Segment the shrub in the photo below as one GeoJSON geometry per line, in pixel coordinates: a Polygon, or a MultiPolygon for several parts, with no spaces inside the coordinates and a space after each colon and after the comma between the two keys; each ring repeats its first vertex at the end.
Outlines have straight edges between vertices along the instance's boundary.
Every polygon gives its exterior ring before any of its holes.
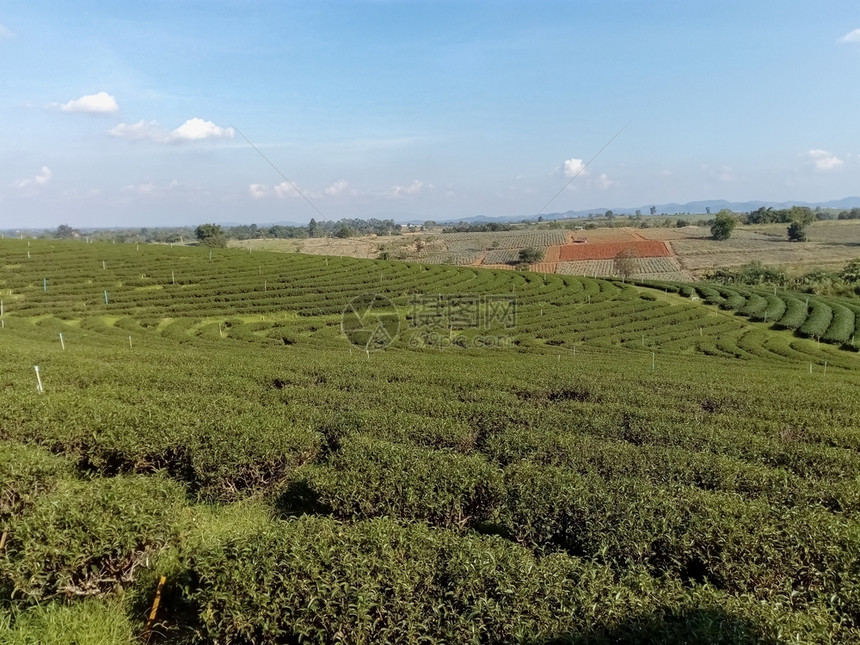
{"type": "Polygon", "coordinates": [[[788,226],[787,231],[788,240],[792,242],[803,242],[807,241],[807,238],[804,225],[798,221],[794,221],[788,226]]]}
{"type": "Polygon", "coordinates": [[[825,334],[830,324],[833,317],[833,311],[830,306],[823,302],[816,299],[810,299],[810,311],[804,323],[799,327],[798,332],[803,335],[815,338],[820,338],[825,334]]]}
{"type": "Polygon", "coordinates": [[[822,339],[829,342],[846,343],[854,333],[855,329],[855,312],[841,304],[831,303],[829,305],[833,313],[831,321],[822,339]]]}
{"type": "Polygon", "coordinates": [[[547,642],[562,635],[580,633],[635,611],[654,609],[655,596],[641,605],[626,587],[615,582],[611,571],[599,565],[558,555],[538,558],[526,550],[500,539],[432,530],[421,524],[404,526],[386,518],[343,525],[326,518],[306,517],[215,544],[211,543],[185,556],[189,574],[198,584],[186,587],[185,596],[199,618],[199,640],[206,642],[239,642],[253,644],[274,642],[425,643],[472,643],[547,642]],[[596,610],[601,599],[614,598],[609,614],[596,610]]]}
{"type": "Polygon", "coordinates": [[[730,211],[723,209],[715,217],[714,221],[710,228],[713,239],[718,240],[725,240],[729,239],[737,223],[737,218],[730,211]]]}
{"type": "Polygon", "coordinates": [[[20,514],[22,510],[36,501],[38,497],[47,493],[55,488],[60,480],[73,475],[73,463],[64,457],[55,456],[45,449],[4,439],[0,444],[0,531],[7,528],[10,517],[20,514]]]}
{"type": "Polygon", "coordinates": [[[13,587],[13,594],[37,602],[60,594],[69,597],[105,593],[129,584],[134,580],[135,569],[143,564],[149,556],[177,538],[179,528],[174,522],[185,501],[183,488],[159,476],[120,476],[115,478],[86,481],[66,480],[59,482],[54,492],[38,497],[24,513],[13,522],[9,541],[0,557],[0,577],[7,579],[13,587]]]}
{"type": "MultiPolygon", "coordinates": [[[[482,457],[420,448],[358,436],[346,439],[341,449],[327,465],[308,469],[306,484],[318,498],[318,502],[333,511],[340,518],[365,518],[387,515],[406,520],[423,520],[435,525],[453,527],[472,525],[490,519],[502,497],[501,474],[482,457]]],[[[283,502],[289,508],[289,492],[283,502]]]]}
{"type": "Polygon", "coordinates": [[[531,263],[540,262],[544,256],[544,250],[532,247],[531,247],[520,250],[518,257],[520,263],[531,264],[531,263]]]}
{"type": "Polygon", "coordinates": [[[777,327],[785,329],[797,329],[803,324],[807,317],[807,308],[805,301],[787,295],[784,299],[786,304],[785,312],[778,322],[777,327]]]}

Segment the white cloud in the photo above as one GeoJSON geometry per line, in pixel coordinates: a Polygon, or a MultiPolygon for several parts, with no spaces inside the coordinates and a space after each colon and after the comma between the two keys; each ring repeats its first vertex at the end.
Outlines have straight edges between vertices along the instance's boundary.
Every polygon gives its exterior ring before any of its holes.
{"type": "Polygon", "coordinates": [[[295,189],[293,185],[286,181],[284,181],[274,186],[274,193],[279,197],[300,197],[299,192],[295,189]]]}
{"type": "Polygon", "coordinates": [[[347,189],[349,185],[346,180],[342,179],[335,181],[332,185],[325,189],[325,194],[331,196],[336,196],[341,194],[347,189]]]}
{"type": "Polygon", "coordinates": [[[572,178],[585,173],[585,165],[582,159],[572,158],[565,161],[563,167],[563,171],[565,176],[572,178]]]}
{"type": "Polygon", "coordinates": [[[614,184],[617,183],[616,182],[608,178],[607,174],[603,173],[595,181],[595,183],[600,190],[606,190],[614,184]]]}
{"type": "Polygon", "coordinates": [[[260,199],[265,198],[268,194],[268,188],[261,184],[249,184],[249,195],[254,199],[260,199]]]}
{"type": "Polygon", "coordinates": [[[142,121],[132,124],[121,123],[108,131],[110,135],[131,140],[149,140],[159,143],[180,143],[210,139],[233,138],[234,134],[233,128],[223,128],[210,121],[206,121],[195,117],[186,121],[171,132],[160,128],[155,121],[147,122],[142,121]]]}
{"type": "MultiPolygon", "coordinates": [[[[422,191],[425,187],[424,182],[419,180],[413,180],[410,185],[406,186],[395,185],[390,189],[389,194],[392,197],[399,197],[405,195],[415,195],[422,191]]],[[[433,186],[428,186],[429,188],[433,186]]]]}
{"type": "Polygon", "coordinates": [[[78,99],[69,101],[61,105],[60,109],[65,112],[78,112],[92,114],[115,114],[119,109],[117,102],[113,96],[103,91],[96,94],[90,95],[85,95],[78,99]]]}
{"type": "Polygon", "coordinates": [[[110,135],[131,140],[139,140],[144,139],[161,140],[165,133],[160,129],[154,121],[146,123],[142,120],[133,124],[120,123],[107,132],[110,135]]]}
{"type": "Polygon", "coordinates": [[[0,39],[10,39],[15,37],[14,33],[4,25],[0,24],[0,39]]]}
{"type": "Polygon", "coordinates": [[[830,152],[822,149],[811,149],[806,154],[811,163],[815,166],[816,170],[826,171],[834,169],[842,165],[843,161],[830,152]]]}
{"type": "Polygon", "coordinates": [[[145,196],[154,196],[156,191],[156,186],[152,181],[148,181],[137,185],[133,189],[138,195],[145,196]]]}
{"type": "Polygon", "coordinates": [[[135,195],[150,198],[160,198],[168,195],[189,194],[195,190],[187,185],[180,184],[176,178],[165,184],[158,184],[153,181],[148,179],[137,184],[130,184],[122,187],[121,191],[126,194],[135,195]]]}
{"type": "Polygon", "coordinates": [[[41,186],[47,184],[50,180],[52,176],[52,172],[47,166],[43,166],[39,174],[32,178],[15,181],[14,185],[19,188],[26,188],[30,186],[41,186]]]}
{"type": "Polygon", "coordinates": [[[280,198],[302,198],[302,193],[306,196],[319,197],[319,194],[305,190],[301,191],[288,181],[284,181],[271,187],[265,184],[253,183],[248,185],[248,193],[251,198],[256,199],[264,199],[273,196],[280,198]]]}
{"type": "Polygon", "coordinates": [[[845,35],[839,39],[839,42],[846,43],[860,43],[860,27],[849,32],[845,35]]]}
{"type": "Polygon", "coordinates": [[[215,125],[213,122],[194,117],[188,120],[170,133],[172,141],[195,141],[207,139],[234,138],[234,131],[231,127],[225,128],[215,125]]]}

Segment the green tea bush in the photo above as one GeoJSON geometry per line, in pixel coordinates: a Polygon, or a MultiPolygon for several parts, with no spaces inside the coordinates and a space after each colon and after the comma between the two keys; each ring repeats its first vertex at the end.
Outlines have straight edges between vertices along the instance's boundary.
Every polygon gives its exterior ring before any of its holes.
{"type": "MultiPolygon", "coordinates": [[[[307,486],[317,495],[319,503],[330,508],[338,518],[366,518],[386,515],[405,520],[423,520],[438,526],[451,527],[471,526],[491,518],[502,497],[501,473],[480,456],[470,456],[439,450],[431,450],[358,436],[348,438],[327,465],[307,469],[307,486]]],[[[291,504],[288,493],[283,502],[288,509],[291,504]]]]}
{"type": "Polygon", "coordinates": [[[527,551],[499,539],[432,530],[421,524],[402,526],[387,518],[342,525],[325,518],[306,517],[193,551],[185,557],[191,581],[184,594],[199,617],[199,640],[252,643],[285,642],[414,643],[494,643],[538,641],[583,630],[589,623],[618,616],[630,609],[630,594],[614,582],[612,573],[603,567],[560,556],[537,559],[527,551]],[[595,601],[614,596],[612,614],[593,615],[595,601]]]}
{"type": "Polygon", "coordinates": [[[730,593],[755,595],[761,598],[790,597],[808,604],[835,594],[854,593],[856,572],[860,570],[860,523],[816,509],[773,507],[765,501],[748,501],[736,496],[687,488],[650,486],[636,480],[603,480],[557,468],[522,462],[506,469],[507,505],[502,512],[502,524],[518,541],[532,546],[561,548],[574,555],[595,559],[616,569],[644,565],[656,575],[667,574],[700,582],[708,582],[730,593]]]}
{"type": "Polygon", "coordinates": [[[764,296],[767,302],[767,306],[763,314],[763,320],[770,322],[774,322],[778,321],[784,316],[786,309],[786,302],[784,298],[779,296],[767,293],[764,296]]]}
{"type": "MultiPolygon", "coordinates": [[[[423,524],[400,525],[387,517],[344,525],[326,518],[306,517],[204,543],[184,552],[182,559],[186,572],[179,586],[184,601],[197,619],[195,641],[256,643],[281,642],[419,643],[660,642],[675,634],[679,642],[776,643],[776,634],[816,634],[826,622],[826,600],[811,606],[809,615],[793,615],[781,603],[752,602],[727,596],[710,586],[649,575],[639,566],[622,575],[603,565],[558,553],[538,556],[503,539],[429,529],[423,524]]],[[[843,625],[842,636],[849,642],[854,629],[843,625]]]]}
{"type": "Polygon", "coordinates": [[[40,496],[12,522],[9,540],[0,557],[0,577],[10,582],[12,598],[22,598],[28,602],[37,602],[57,596],[75,597],[104,593],[124,587],[133,582],[136,568],[144,565],[148,557],[178,538],[178,520],[185,502],[185,493],[180,486],[159,476],[120,476],[115,478],[84,481],[64,480],[58,483],[54,491],[40,496]]]}
{"type": "Polygon", "coordinates": [[[721,307],[726,309],[739,311],[744,308],[746,301],[746,296],[738,293],[727,294],[725,302],[721,304],[721,307]]]}
{"type": "Polygon", "coordinates": [[[43,448],[8,440],[0,440],[0,530],[8,529],[10,518],[20,514],[22,510],[34,503],[39,497],[53,490],[61,480],[72,477],[74,473],[73,462],[65,457],[53,455],[43,448]]]}
{"type": "Polygon", "coordinates": [[[768,302],[765,297],[753,293],[748,296],[745,304],[737,311],[742,314],[748,316],[754,319],[762,319],[768,307],[768,302]]]}
{"type": "Polygon", "coordinates": [[[822,339],[829,342],[842,343],[846,343],[854,333],[855,327],[855,312],[843,305],[832,302],[829,305],[833,312],[833,317],[822,339]]]}
{"type": "Polygon", "coordinates": [[[798,333],[807,337],[820,338],[825,334],[830,324],[833,317],[833,311],[829,305],[817,299],[811,299],[809,315],[805,321],[798,329],[798,333]]]}
{"type": "Polygon", "coordinates": [[[808,310],[805,301],[795,297],[789,296],[784,296],[783,298],[786,304],[784,315],[778,321],[776,327],[784,329],[796,329],[803,325],[808,315],[808,310]]]}
{"type": "MultiPolygon", "coordinates": [[[[486,455],[504,466],[525,459],[538,464],[562,467],[584,476],[594,473],[607,480],[629,477],[636,477],[655,484],[680,484],[707,490],[734,492],[749,498],[761,498],[787,505],[819,503],[822,492],[787,471],[707,451],[698,452],[685,448],[666,446],[636,446],[620,441],[562,432],[518,431],[514,430],[502,434],[490,440],[485,448],[486,455]]],[[[853,508],[853,496],[847,491],[834,491],[828,496],[829,504],[853,508]]]]}

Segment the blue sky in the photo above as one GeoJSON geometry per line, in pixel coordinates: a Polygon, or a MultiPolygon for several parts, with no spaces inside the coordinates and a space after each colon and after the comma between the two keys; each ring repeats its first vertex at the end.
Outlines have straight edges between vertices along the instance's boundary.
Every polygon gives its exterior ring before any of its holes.
{"type": "Polygon", "coordinates": [[[546,212],[621,207],[708,199],[826,201],[860,193],[860,4],[852,2],[717,1],[442,1],[268,2],[242,1],[52,2],[34,0],[0,5],[0,227],[161,226],[204,222],[307,222],[310,218],[391,217],[400,220],[536,214],[621,128],[627,127],[548,207],[546,212]],[[242,138],[242,133],[289,179],[288,183],[242,138]]]}

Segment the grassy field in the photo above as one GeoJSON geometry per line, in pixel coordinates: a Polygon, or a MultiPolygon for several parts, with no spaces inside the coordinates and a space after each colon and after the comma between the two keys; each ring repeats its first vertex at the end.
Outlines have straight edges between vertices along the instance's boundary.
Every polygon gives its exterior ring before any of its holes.
{"type": "Polygon", "coordinates": [[[165,579],[150,642],[193,643],[617,643],[854,643],[860,640],[860,360],[854,346],[860,313],[856,300],[668,281],[629,283],[598,278],[240,249],[0,240],[0,357],[0,491],[0,643],[140,643],[161,576],[165,579]]]}

